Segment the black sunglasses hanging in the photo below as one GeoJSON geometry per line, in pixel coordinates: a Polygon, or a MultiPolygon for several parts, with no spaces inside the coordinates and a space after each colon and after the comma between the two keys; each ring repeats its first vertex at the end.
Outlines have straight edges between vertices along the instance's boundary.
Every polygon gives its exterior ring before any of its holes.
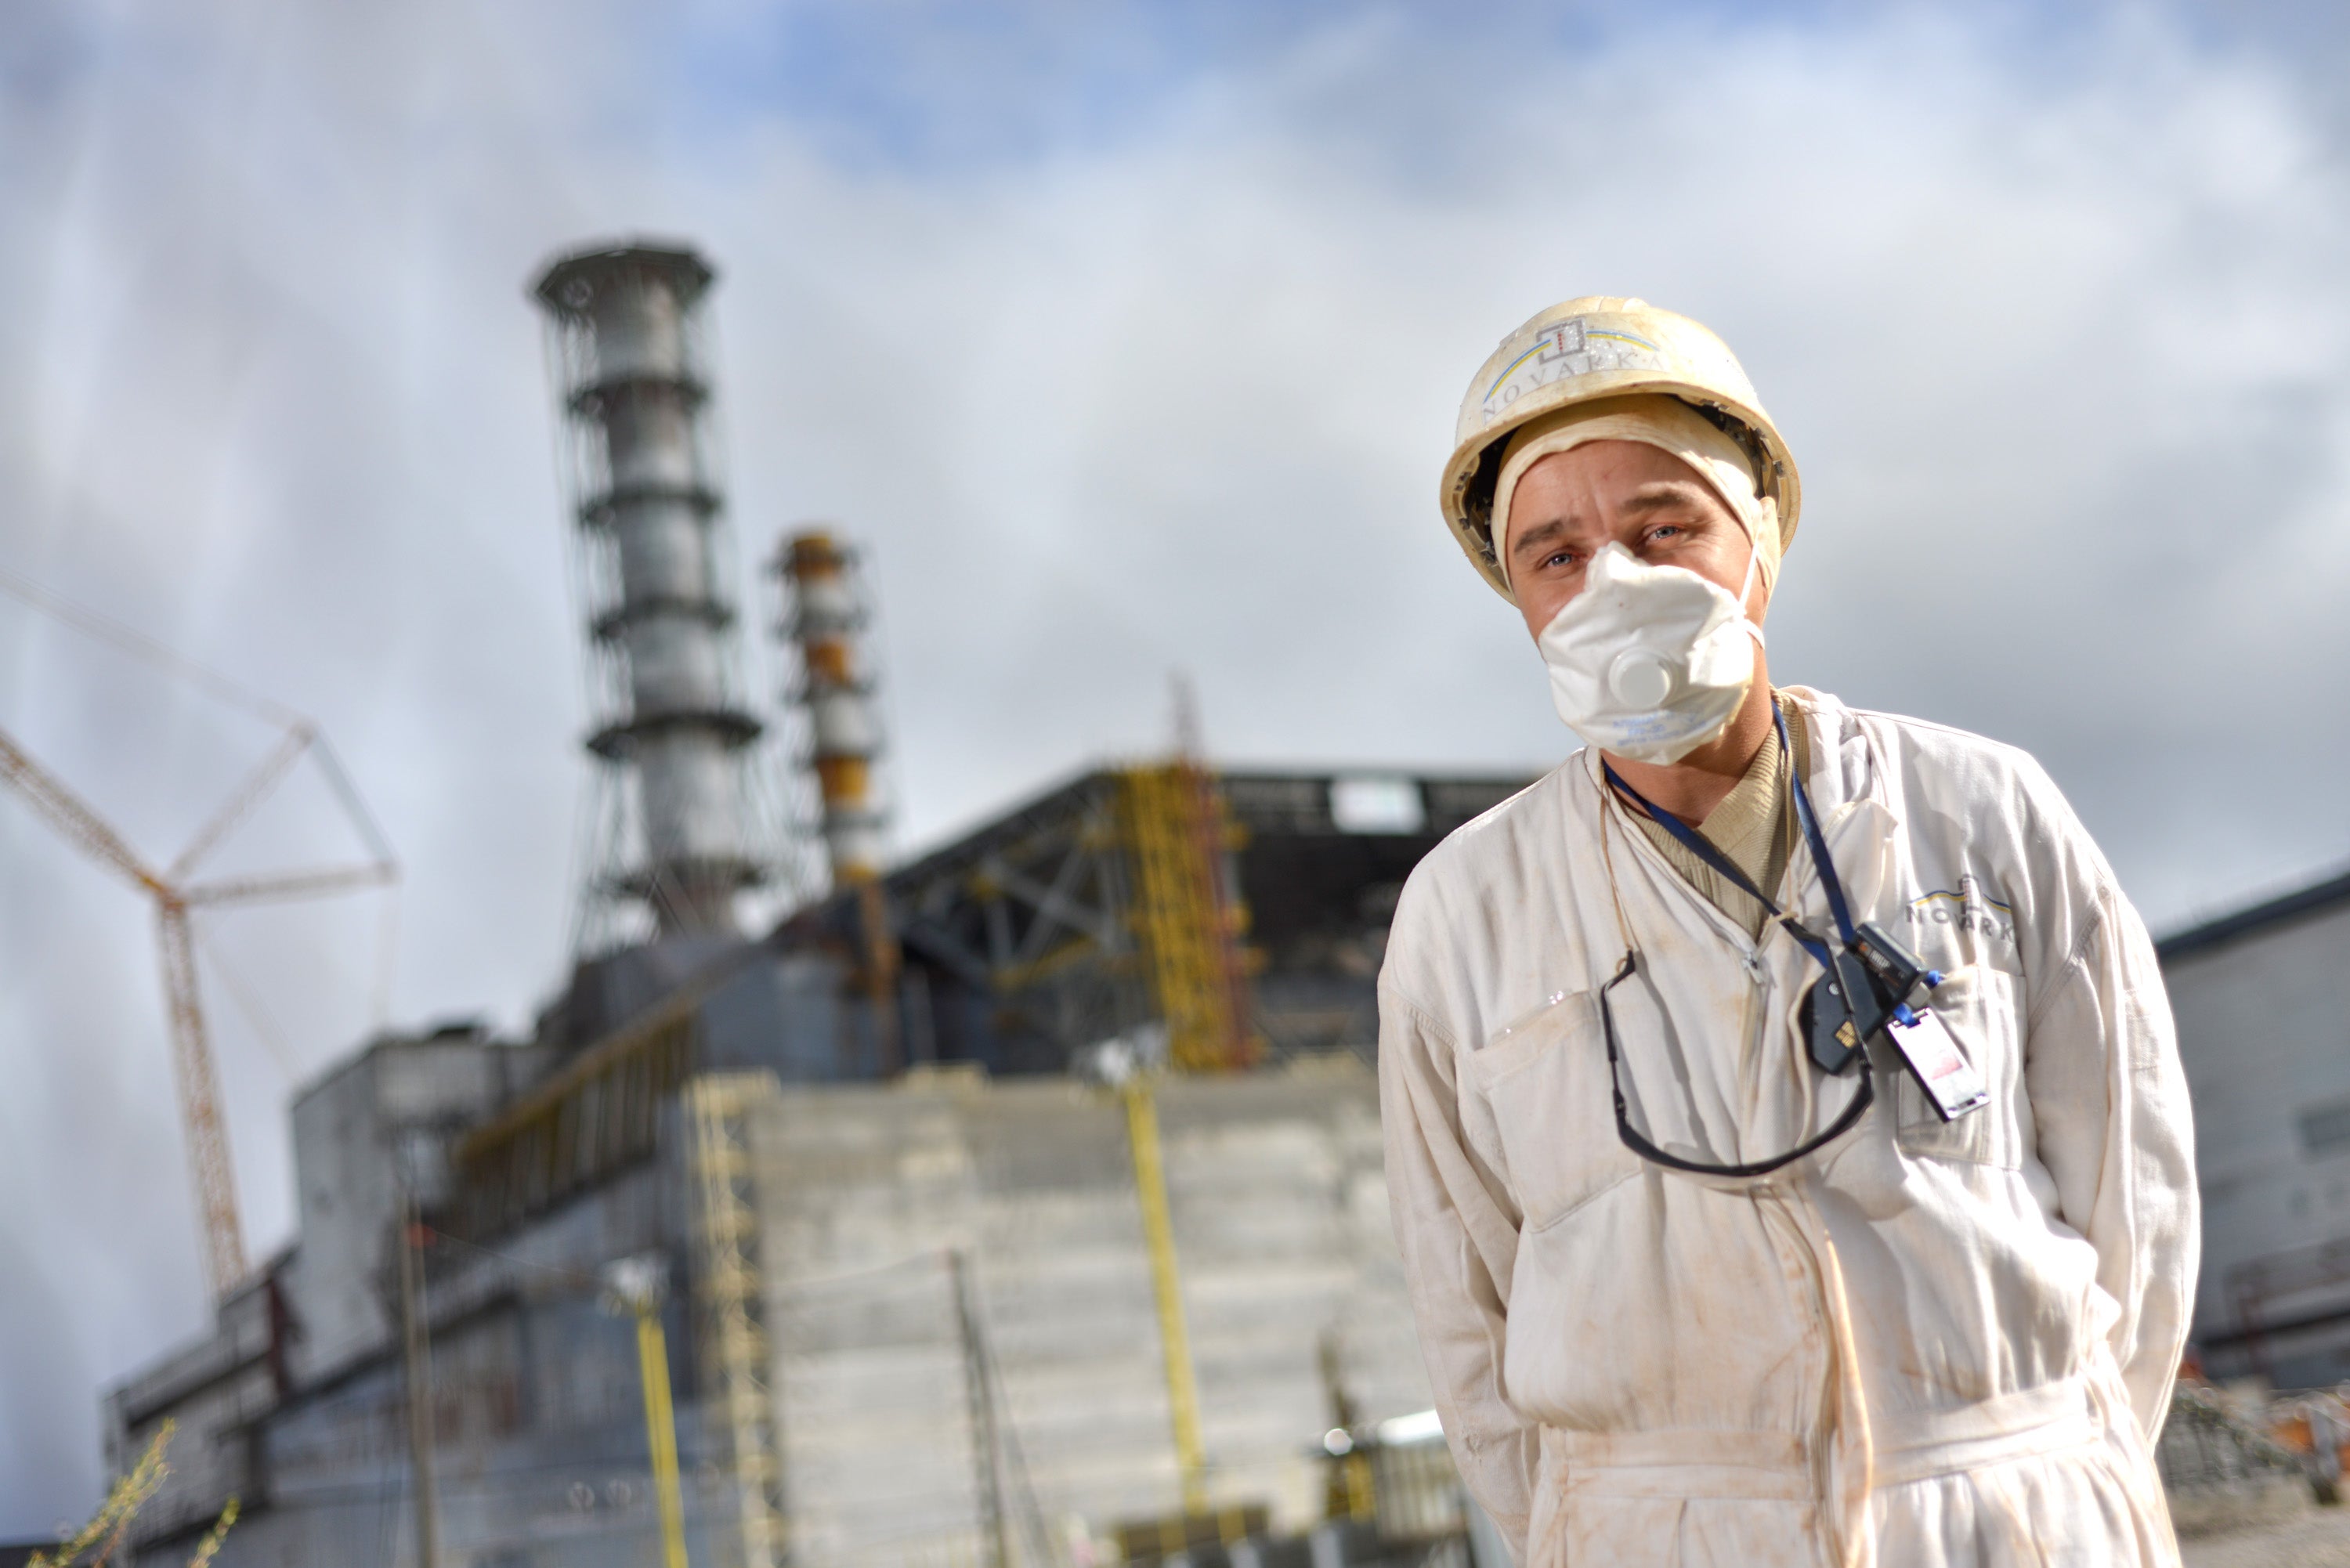
{"type": "Polygon", "coordinates": [[[1943,979],[1873,922],[1853,923],[1848,904],[1795,763],[1783,715],[1775,699],[1772,707],[1777,741],[1785,756],[1794,812],[1818,871],[1840,940],[1835,947],[1784,911],[1720,850],[1669,813],[1652,805],[1603,761],[1607,784],[1638,805],[1687,849],[1777,919],[1825,971],[1805,994],[1798,1013],[1809,1056],[1828,1075],[1841,1075],[1858,1064],[1859,1089],[1832,1126],[1800,1147],[1770,1159],[1739,1164],[1717,1164],[1684,1159],[1658,1147],[1630,1125],[1619,1072],[1620,1044],[1607,993],[1638,971],[1637,950],[1629,947],[1616,974],[1600,987],[1598,996],[1619,1139],[1633,1152],[1657,1164],[1694,1174],[1742,1178],[1766,1175],[1817,1150],[1849,1132],[1874,1102],[1873,1073],[1864,1045],[1893,1021],[1910,1022],[1907,998],[1921,981],[1931,990],[1943,979]]]}

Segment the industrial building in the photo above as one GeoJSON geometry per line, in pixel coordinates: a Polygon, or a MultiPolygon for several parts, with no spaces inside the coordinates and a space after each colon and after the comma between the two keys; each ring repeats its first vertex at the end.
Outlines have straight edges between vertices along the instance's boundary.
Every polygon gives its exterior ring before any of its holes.
{"type": "Polygon", "coordinates": [[[2350,876],[2334,877],[2169,936],[2158,944],[2193,1101],[2204,1223],[2204,1253],[2191,1340],[2210,1375],[2222,1379],[2257,1376],[2282,1388],[2329,1386],[2350,1380],[2350,1062],[2343,1022],[2350,1010],[2350,876]]]}
{"type": "Polygon", "coordinates": [[[573,973],[522,1038],[464,1023],[370,1042],[298,1092],[291,1107],[297,1235],[222,1293],[212,1332],[108,1392],[109,1456],[119,1472],[170,1419],[173,1473],[138,1521],[140,1563],[177,1563],[232,1493],[244,1509],[222,1563],[596,1568],[661,1557],[651,1366],[673,1390],[683,1545],[698,1565],[1152,1563],[1201,1544],[1268,1564],[1310,1529],[1315,1568],[1465,1539],[1471,1514],[1440,1473],[1410,1495],[1366,1479],[1413,1454],[1444,1470],[1438,1436],[1409,1419],[1429,1404],[1388,1223],[1377,1124],[1374,982],[1396,894],[1419,857],[1523,780],[1212,769],[1188,750],[1067,778],[954,841],[892,865],[858,552],[831,530],[802,531],[775,549],[777,701],[754,689],[721,485],[708,460],[702,305],[713,275],[686,249],[637,244],[563,257],[536,285],[549,329],[591,700],[595,792],[573,973]],[[764,888],[787,912],[747,933],[737,912],[764,888]]]}

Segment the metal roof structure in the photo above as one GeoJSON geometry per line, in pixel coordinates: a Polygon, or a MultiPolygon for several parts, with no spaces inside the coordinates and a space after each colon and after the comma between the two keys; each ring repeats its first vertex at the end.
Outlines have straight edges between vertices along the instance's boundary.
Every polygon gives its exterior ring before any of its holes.
{"type": "Polygon", "coordinates": [[[2157,942],[2158,956],[2166,963],[2216,949],[2307,916],[2325,912],[2350,902],[2350,872],[2345,872],[2160,938],[2157,942]]]}

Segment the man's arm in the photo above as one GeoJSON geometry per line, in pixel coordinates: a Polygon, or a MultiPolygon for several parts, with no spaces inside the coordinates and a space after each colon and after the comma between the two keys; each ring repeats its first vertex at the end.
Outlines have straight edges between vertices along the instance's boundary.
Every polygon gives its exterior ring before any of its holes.
{"type": "Polygon", "coordinates": [[[1518,1219],[1499,1181],[1462,1137],[1456,1096],[1454,1044],[1423,1010],[1381,986],[1379,1061],[1387,1183],[1394,1224],[1437,1407],[1459,1470],[1520,1562],[1523,1563],[1537,1459],[1536,1432],[1504,1401],[1503,1370],[1507,1294],[1518,1237],[1518,1219]]]}
{"type": "Polygon", "coordinates": [[[2110,882],[2101,879],[2064,971],[2050,978],[2027,1028],[2025,1067],[2041,1159],[2056,1182],[2061,1217],[2091,1241],[2098,1253],[2098,1284],[2120,1307],[2109,1337],[2137,1416],[2149,1440],[2159,1431],[2189,1323],[2199,1250],[2199,1220],[2189,1101],[2169,1009],[2151,941],[2137,916],[2110,882]]]}

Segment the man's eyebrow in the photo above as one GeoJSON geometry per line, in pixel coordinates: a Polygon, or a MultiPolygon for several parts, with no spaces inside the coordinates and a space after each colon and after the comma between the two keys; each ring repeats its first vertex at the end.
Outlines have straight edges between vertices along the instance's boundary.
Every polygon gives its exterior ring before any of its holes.
{"type": "Polygon", "coordinates": [[[1511,544],[1510,552],[1513,558],[1531,547],[1546,545],[1556,540],[1568,531],[1563,519],[1554,518],[1545,521],[1516,535],[1511,544]]]}
{"type": "Polygon", "coordinates": [[[1663,480],[1642,485],[1621,504],[1619,510],[1627,514],[1643,514],[1664,509],[1676,504],[1692,504],[1702,507],[1708,498],[1705,492],[1694,482],[1679,480],[1663,480]]]}

